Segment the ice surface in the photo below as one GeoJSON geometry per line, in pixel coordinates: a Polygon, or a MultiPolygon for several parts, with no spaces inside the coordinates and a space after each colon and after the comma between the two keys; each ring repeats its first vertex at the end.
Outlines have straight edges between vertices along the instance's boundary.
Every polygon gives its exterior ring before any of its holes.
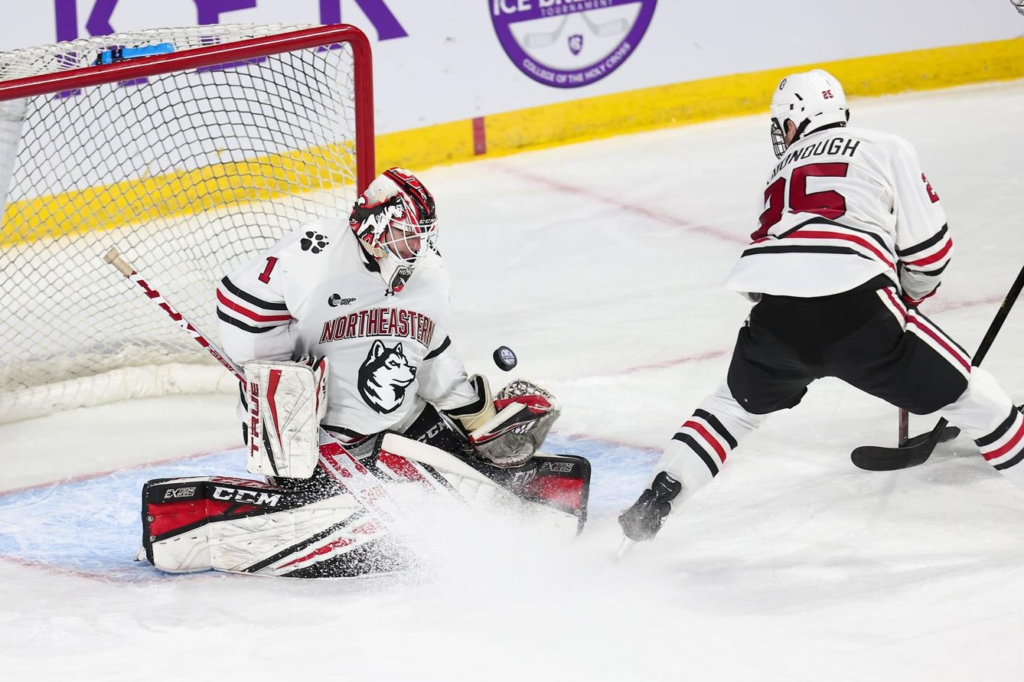
{"type": "MultiPolygon", "coordinates": [[[[138,484],[149,476],[241,473],[230,395],[155,399],[70,412],[0,428],[0,678],[7,680],[268,679],[435,680],[1020,680],[1024,673],[1024,494],[990,468],[966,439],[941,447],[927,465],[899,473],[859,472],[848,461],[853,445],[895,442],[896,410],[833,380],[816,383],[800,408],[777,415],[743,443],[719,478],[675,515],[654,543],[639,545],[618,565],[611,561],[619,539],[613,516],[638,493],[662,444],[724,375],[734,335],[749,306],[720,284],[757,220],[764,178],[774,163],[764,116],[629,136],[422,172],[439,202],[442,250],[454,281],[455,339],[471,370],[487,371],[495,384],[519,375],[551,388],[565,408],[547,449],[584,453],[594,461],[592,520],[578,542],[560,547],[505,526],[494,534],[481,522],[445,539],[445,553],[428,574],[355,581],[297,582],[211,574],[170,578],[129,560],[138,538],[138,484]],[[515,348],[521,365],[507,376],[492,367],[490,353],[502,344],[515,348]]],[[[948,215],[957,249],[940,293],[924,310],[973,351],[1024,260],[1023,81],[852,102],[853,123],[900,133],[914,142],[948,215]]],[[[1013,312],[985,363],[1018,402],[1024,397],[1023,310],[1013,312]]],[[[934,420],[913,418],[912,432],[929,429],[934,420]]]]}

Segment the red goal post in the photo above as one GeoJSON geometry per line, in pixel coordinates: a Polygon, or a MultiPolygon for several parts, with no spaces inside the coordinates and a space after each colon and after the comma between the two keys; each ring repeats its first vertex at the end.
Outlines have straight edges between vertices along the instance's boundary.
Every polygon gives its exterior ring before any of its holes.
{"type": "Polygon", "coordinates": [[[214,290],[226,272],[310,219],[348,214],[353,200],[375,177],[372,66],[369,42],[359,28],[343,25],[317,27],[219,25],[115,34],[0,54],[0,194],[5,204],[0,239],[0,423],[79,406],[148,395],[233,389],[231,378],[109,272],[101,257],[112,246],[145,268],[185,313],[209,333],[216,332],[214,290]]]}

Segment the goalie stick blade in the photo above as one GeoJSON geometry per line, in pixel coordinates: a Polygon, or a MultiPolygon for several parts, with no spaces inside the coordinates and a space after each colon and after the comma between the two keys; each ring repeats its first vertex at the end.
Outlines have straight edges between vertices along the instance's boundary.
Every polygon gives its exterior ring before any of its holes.
{"type": "Polygon", "coordinates": [[[950,441],[960,434],[956,427],[945,427],[908,439],[902,446],[894,448],[878,446],[862,446],[854,449],[851,455],[851,461],[860,469],[871,471],[894,471],[918,466],[928,460],[937,443],[950,441]]]}

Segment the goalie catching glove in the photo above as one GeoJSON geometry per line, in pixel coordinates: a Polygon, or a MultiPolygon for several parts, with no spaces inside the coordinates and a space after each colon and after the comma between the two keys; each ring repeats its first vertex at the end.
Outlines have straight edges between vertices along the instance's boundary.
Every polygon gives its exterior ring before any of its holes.
{"type": "Polygon", "coordinates": [[[249,362],[244,367],[246,382],[246,399],[249,413],[246,421],[248,453],[246,470],[250,473],[279,477],[306,479],[312,475],[318,461],[319,447],[319,425],[326,412],[327,402],[327,359],[304,356],[296,362],[249,362]]]}
{"type": "Polygon", "coordinates": [[[474,374],[470,379],[476,388],[479,400],[465,407],[447,411],[448,416],[453,418],[466,434],[478,457],[494,465],[504,467],[515,467],[526,463],[538,450],[554,422],[560,414],[560,410],[551,393],[529,381],[517,380],[506,386],[492,399],[490,388],[486,377],[474,374]]]}

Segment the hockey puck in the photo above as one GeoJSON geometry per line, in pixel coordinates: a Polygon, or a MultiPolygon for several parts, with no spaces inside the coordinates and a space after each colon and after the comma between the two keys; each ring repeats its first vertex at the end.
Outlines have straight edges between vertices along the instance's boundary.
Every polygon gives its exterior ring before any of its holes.
{"type": "Polygon", "coordinates": [[[514,352],[508,346],[500,346],[493,352],[493,359],[498,368],[507,372],[516,367],[518,361],[514,352]]]}

